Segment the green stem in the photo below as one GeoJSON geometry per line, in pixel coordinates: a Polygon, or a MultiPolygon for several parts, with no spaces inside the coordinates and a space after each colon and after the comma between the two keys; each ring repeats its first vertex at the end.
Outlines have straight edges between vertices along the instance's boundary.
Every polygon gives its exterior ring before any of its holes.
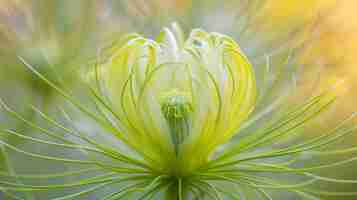
{"type": "Polygon", "coordinates": [[[166,198],[168,200],[184,200],[183,195],[182,179],[180,178],[176,178],[176,180],[174,180],[174,182],[169,188],[167,191],[166,198]]]}

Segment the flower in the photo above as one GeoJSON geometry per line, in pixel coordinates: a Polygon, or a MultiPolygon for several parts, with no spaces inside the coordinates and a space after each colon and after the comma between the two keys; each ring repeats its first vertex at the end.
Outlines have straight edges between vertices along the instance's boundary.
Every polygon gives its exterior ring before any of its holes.
{"type": "Polygon", "coordinates": [[[122,132],[129,146],[140,152],[148,154],[150,159],[155,161],[152,165],[165,173],[186,175],[206,163],[208,158],[217,146],[226,142],[232,137],[239,126],[254,108],[256,95],[256,87],[254,71],[248,60],[234,40],[224,35],[216,33],[208,33],[199,29],[193,30],[186,42],[177,25],[173,25],[174,30],[164,29],[157,42],[135,35],[129,37],[122,47],[114,48],[113,55],[101,66],[104,83],[115,113],[117,113],[122,132]]]}
{"type": "Polygon", "coordinates": [[[60,109],[62,118],[56,119],[34,106],[30,107],[45,123],[40,123],[28,120],[15,111],[2,100],[1,109],[37,132],[33,135],[27,135],[20,130],[4,129],[0,134],[23,139],[33,145],[20,147],[0,137],[1,151],[8,150],[25,156],[30,167],[32,159],[40,167],[44,162],[55,169],[62,169],[61,173],[45,173],[43,168],[38,173],[25,174],[1,172],[0,189],[9,198],[18,199],[31,192],[34,196],[24,198],[61,200],[94,198],[107,200],[122,199],[175,199],[179,200],[210,199],[284,199],[293,198],[318,199],[322,196],[356,196],[357,192],[329,191],[319,186],[326,183],[341,184],[356,184],[357,180],[341,179],[319,175],[316,170],[335,168],[354,161],[356,157],[347,155],[356,151],[356,147],[349,147],[335,150],[327,148],[337,141],[355,132],[356,127],[347,125],[356,115],[351,116],[323,134],[309,138],[301,138],[306,126],[339,98],[335,88],[330,88],[297,105],[285,107],[281,100],[287,95],[269,97],[269,91],[277,89],[278,82],[282,80],[282,88],[286,89],[284,80],[290,78],[289,73],[294,74],[289,65],[295,49],[283,56],[281,76],[275,76],[271,71],[271,56],[267,56],[263,74],[258,74],[258,62],[249,58],[234,39],[223,34],[196,29],[192,30],[187,38],[179,26],[174,23],[171,28],[164,28],[155,41],[136,34],[130,34],[103,49],[91,70],[85,74],[84,88],[90,92],[89,101],[78,99],[42,74],[33,66],[20,56],[20,61],[40,79],[58,93],[80,113],[68,111],[67,105],[60,109]],[[341,160],[318,165],[309,163],[311,158],[322,157],[332,155],[344,155],[341,160]]]}

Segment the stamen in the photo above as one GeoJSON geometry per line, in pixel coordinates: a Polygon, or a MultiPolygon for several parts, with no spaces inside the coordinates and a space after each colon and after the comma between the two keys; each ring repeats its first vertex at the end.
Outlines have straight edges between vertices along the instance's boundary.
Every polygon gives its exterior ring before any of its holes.
{"type": "Polygon", "coordinates": [[[172,139],[172,143],[174,144],[177,156],[179,152],[179,146],[183,143],[185,139],[189,134],[190,125],[189,124],[191,114],[193,110],[191,98],[185,93],[179,92],[176,90],[174,90],[163,96],[161,104],[161,110],[169,126],[170,130],[170,134],[172,139]]]}

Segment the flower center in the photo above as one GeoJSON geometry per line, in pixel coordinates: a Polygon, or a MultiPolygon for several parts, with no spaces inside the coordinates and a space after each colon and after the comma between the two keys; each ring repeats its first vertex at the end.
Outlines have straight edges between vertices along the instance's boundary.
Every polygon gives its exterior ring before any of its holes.
{"type": "Polygon", "coordinates": [[[161,110],[168,124],[170,131],[171,138],[175,149],[176,155],[178,155],[180,146],[189,134],[190,124],[190,116],[193,110],[191,99],[187,94],[174,90],[163,96],[161,104],[161,110]]]}

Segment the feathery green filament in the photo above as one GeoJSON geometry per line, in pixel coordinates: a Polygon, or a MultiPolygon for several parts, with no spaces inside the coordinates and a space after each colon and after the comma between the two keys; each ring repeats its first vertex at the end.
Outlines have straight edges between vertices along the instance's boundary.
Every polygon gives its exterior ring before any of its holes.
{"type": "MultiPolygon", "coordinates": [[[[277,118],[266,124],[248,123],[256,127],[247,135],[242,134],[238,141],[232,137],[241,133],[242,124],[251,114],[256,107],[257,87],[253,67],[236,42],[227,36],[217,33],[209,33],[199,29],[193,30],[185,42],[183,33],[176,24],[170,29],[165,28],[156,41],[144,38],[136,34],[129,35],[103,52],[107,59],[95,69],[96,86],[88,85],[98,112],[94,112],[82,104],[67,92],[49,80],[23,59],[19,58],[28,68],[86,116],[104,130],[95,134],[65,125],[31,105],[32,110],[44,121],[53,127],[49,129],[18,114],[0,99],[0,108],[14,118],[19,120],[40,134],[34,136],[12,130],[0,130],[0,136],[6,135],[41,145],[45,145],[62,150],[66,149],[79,154],[81,159],[70,158],[67,154],[55,155],[44,152],[32,152],[12,144],[0,138],[0,150],[5,149],[19,153],[31,158],[77,166],[71,171],[48,174],[17,174],[9,172],[0,172],[0,191],[17,199],[17,193],[40,192],[44,191],[83,188],[72,193],[63,195],[51,200],[89,199],[85,197],[103,189],[108,189],[104,196],[99,197],[104,200],[127,199],[207,200],[240,199],[273,199],[275,190],[283,190],[307,199],[321,199],[316,196],[357,196],[357,192],[329,192],[313,189],[312,185],[324,182],[339,184],[356,184],[357,180],[347,180],[321,176],[312,172],[315,170],[336,167],[355,161],[355,157],[316,166],[298,165],[300,154],[325,156],[331,154],[345,154],[357,151],[356,147],[337,150],[320,151],[340,139],[356,131],[357,126],[346,128],[346,123],[357,115],[351,116],[330,131],[306,141],[291,141],[287,146],[283,138],[301,134],[304,126],[335,101],[336,93],[328,91],[314,97],[302,104],[289,109],[277,118]],[[108,144],[111,140],[102,142],[102,134],[119,143],[108,144]],[[48,181],[49,185],[33,184],[39,181],[48,181]],[[52,180],[61,178],[65,181],[57,184],[52,180]],[[279,177],[286,176],[284,181],[274,177],[275,172],[279,177]],[[81,180],[68,179],[68,177],[81,177],[81,180]],[[296,180],[292,177],[300,176],[296,180]]],[[[68,124],[74,121],[67,112],[63,110],[65,120],[68,124]]]]}

